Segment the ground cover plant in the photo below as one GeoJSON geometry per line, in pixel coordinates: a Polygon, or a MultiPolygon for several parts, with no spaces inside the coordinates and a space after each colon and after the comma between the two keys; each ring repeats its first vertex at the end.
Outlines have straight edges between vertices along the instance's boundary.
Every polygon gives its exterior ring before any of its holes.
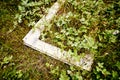
{"type": "MultiPolygon", "coordinates": [[[[98,1],[92,0],[79,0],[81,1],[75,0],[67,0],[65,4],[62,7],[55,18],[51,23],[51,25],[47,25],[45,30],[44,31],[42,37],[41,35],[41,39],[52,44],[57,46],[63,49],[68,51],[71,54],[77,58],[80,54],[84,55],[85,54],[90,53],[95,55],[96,59],[100,57],[102,59],[109,55],[114,54],[119,55],[119,51],[116,51],[119,45],[118,46],[119,42],[118,36],[119,34],[119,26],[120,28],[119,21],[119,4],[120,6],[119,1],[109,1],[109,3],[106,2],[102,0],[96,0],[98,1]],[[114,45],[118,45],[117,47],[114,45]]],[[[117,78],[119,74],[115,71],[108,72],[105,67],[105,70],[103,64],[106,65],[103,63],[96,63],[99,65],[93,70],[94,74],[97,74],[95,78],[98,79],[102,79],[101,76],[103,75],[104,77],[109,79],[108,75],[109,76],[110,75],[114,76],[114,78],[117,78]],[[102,75],[98,74],[101,73],[102,73],[102,75]]],[[[62,73],[65,74],[67,73],[62,73]]]]}
{"type": "Polygon", "coordinates": [[[30,49],[23,45],[22,39],[30,28],[29,26],[33,27],[36,22],[42,17],[47,14],[48,9],[53,5],[56,0],[20,0],[20,1],[14,0],[8,1],[10,0],[2,0],[0,3],[1,3],[0,16],[2,19],[0,22],[0,65],[0,79],[7,80],[17,80],[21,79],[26,80],[26,79],[41,80],[77,80],[85,80],[83,79],[90,80],[119,80],[120,78],[120,58],[119,60],[120,52],[120,1],[118,0],[113,0],[115,1],[109,0],[66,0],[65,4],[62,6],[60,10],[51,22],[51,24],[46,24],[45,22],[45,29],[40,37],[42,40],[59,47],[64,50],[66,50],[71,54],[77,58],[79,55],[83,55],[89,53],[94,54],[94,63],[92,66],[92,70],[90,71],[81,70],[80,68],[73,66],[69,66],[65,64],[55,60],[52,60],[44,55],[40,55],[39,52],[30,49]],[[16,1],[19,3],[15,4],[17,2],[16,1]]]}

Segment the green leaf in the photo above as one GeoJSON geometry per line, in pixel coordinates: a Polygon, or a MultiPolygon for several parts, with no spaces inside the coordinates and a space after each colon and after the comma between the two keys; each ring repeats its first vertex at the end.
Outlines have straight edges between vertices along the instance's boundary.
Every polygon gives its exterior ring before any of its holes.
{"type": "Polygon", "coordinates": [[[118,60],[115,66],[120,70],[120,62],[118,60]]]}
{"type": "Polygon", "coordinates": [[[112,76],[113,78],[117,78],[118,76],[118,72],[116,71],[112,71],[112,76]]]}
{"type": "Polygon", "coordinates": [[[91,37],[89,37],[85,35],[84,36],[85,39],[81,42],[81,46],[82,44],[83,48],[90,49],[92,48],[93,49],[97,49],[97,45],[95,43],[94,39],[91,37]]]}
{"type": "Polygon", "coordinates": [[[78,33],[85,32],[86,34],[87,30],[87,27],[85,26],[81,26],[78,31],[78,33]]]}
{"type": "Polygon", "coordinates": [[[21,78],[23,75],[22,71],[20,70],[16,72],[18,78],[21,78]]]}
{"type": "Polygon", "coordinates": [[[101,67],[100,69],[97,65],[96,68],[97,72],[100,72],[101,71],[101,67]]]}
{"type": "Polygon", "coordinates": [[[12,56],[7,56],[9,57],[5,57],[3,60],[2,65],[5,64],[9,63],[12,59],[14,57],[12,56]]]}
{"type": "Polygon", "coordinates": [[[103,68],[103,64],[105,63],[98,63],[98,66],[101,68],[103,68]]]}
{"type": "Polygon", "coordinates": [[[105,69],[103,69],[102,72],[102,74],[106,76],[111,74],[110,73],[110,72],[105,69]]]}
{"type": "Polygon", "coordinates": [[[72,80],[83,80],[83,77],[81,76],[79,72],[77,72],[74,74],[75,78],[75,79],[72,80]]]}
{"type": "Polygon", "coordinates": [[[66,73],[66,71],[62,71],[60,75],[60,76],[59,80],[70,80],[70,78],[66,73]]]}
{"type": "Polygon", "coordinates": [[[24,12],[25,11],[25,7],[19,6],[18,5],[18,9],[22,12],[24,12]]]}

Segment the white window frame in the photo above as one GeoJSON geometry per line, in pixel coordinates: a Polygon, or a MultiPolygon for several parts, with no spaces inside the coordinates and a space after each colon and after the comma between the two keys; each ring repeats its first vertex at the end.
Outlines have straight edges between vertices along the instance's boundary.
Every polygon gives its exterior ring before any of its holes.
{"type": "Polygon", "coordinates": [[[40,53],[45,53],[45,54],[54,58],[70,65],[75,65],[81,67],[81,68],[89,71],[91,70],[91,66],[93,62],[93,55],[91,54],[85,54],[85,56],[84,57],[79,59],[79,61],[77,60],[69,54],[68,53],[67,51],[63,51],[59,48],[50,44],[47,43],[39,39],[41,33],[44,29],[44,21],[46,21],[48,23],[51,21],[56,14],[57,12],[60,8],[62,4],[64,4],[65,1],[63,0],[61,3],[57,2],[55,2],[51,8],[49,10],[47,15],[42,18],[36,23],[35,27],[31,29],[28,33],[23,39],[24,44],[36,50],[42,52],[40,53]]]}

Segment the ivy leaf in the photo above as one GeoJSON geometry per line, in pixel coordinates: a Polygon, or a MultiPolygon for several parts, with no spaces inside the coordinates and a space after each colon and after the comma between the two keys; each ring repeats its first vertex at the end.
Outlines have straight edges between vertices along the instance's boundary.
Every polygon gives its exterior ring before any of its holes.
{"type": "Polygon", "coordinates": [[[102,74],[106,76],[111,74],[110,73],[110,72],[105,69],[103,69],[102,72],[102,74]]]}
{"type": "Polygon", "coordinates": [[[118,72],[116,71],[112,71],[112,77],[114,78],[118,77],[118,72]]]}
{"type": "Polygon", "coordinates": [[[101,68],[103,68],[103,64],[105,63],[98,63],[98,66],[101,68]]]}
{"type": "Polygon", "coordinates": [[[81,43],[84,49],[85,48],[90,49],[90,48],[97,49],[97,45],[95,43],[94,39],[91,37],[87,37],[89,36],[84,35],[84,39],[85,38],[81,43]]]}
{"type": "Polygon", "coordinates": [[[28,2],[28,0],[22,0],[22,5],[26,5],[28,2]]]}
{"type": "Polygon", "coordinates": [[[85,26],[81,26],[78,31],[78,33],[85,32],[86,34],[87,30],[87,27],[85,26]]]}
{"type": "Polygon", "coordinates": [[[115,66],[120,70],[120,62],[118,60],[115,66]]]}
{"type": "Polygon", "coordinates": [[[59,80],[70,80],[69,76],[66,74],[66,71],[62,71],[60,75],[60,76],[59,80]]]}
{"type": "Polygon", "coordinates": [[[12,61],[13,56],[7,56],[9,57],[5,57],[3,60],[3,62],[1,62],[1,66],[2,65],[10,63],[11,59],[12,61]]]}
{"type": "Polygon", "coordinates": [[[83,77],[77,72],[75,75],[76,78],[72,80],[83,80],[83,77]]]}
{"type": "Polygon", "coordinates": [[[80,19],[81,22],[85,22],[85,18],[84,17],[80,19]]]}
{"type": "Polygon", "coordinates": [[[20,70],[16,72],[16,75],[19,77],[17,78],[21,78],[23,75],[22,71],[20,70]]]}
{"type": "Polygon", "coordinates": [[[97,72],[100,72],[101,70],[97,65],[96,68],[97,72]]]}

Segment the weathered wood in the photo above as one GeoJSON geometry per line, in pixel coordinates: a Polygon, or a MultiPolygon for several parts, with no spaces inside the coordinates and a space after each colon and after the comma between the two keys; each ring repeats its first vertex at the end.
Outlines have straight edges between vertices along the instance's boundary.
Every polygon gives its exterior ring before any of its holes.
{"type": "Polygon", "coordinates": [[[80,67],[84,69],[89,71],[90,69],[91,71],[91,66],[93,62],[93,56],[91,54],[87,54],[82,58],[81,58],[78,60],[77,60],[66,51],[63,51],[59,48],[50,44],[44,42],[40,40],[39,41],[40,34],[44,29],[44,22],[45,22],[49,23],[53,18],[57,12],[60,8],[63,3],[64,5],[64,0],[61,5],[59,2],[56,2],[50,9],[47,15],[45,16],[37,22],[34,28],[29,31],[27,35],[23,38],[24,44],[36,50],[46,54],[46,55],[50,56],[54,58],[70,65],[75,65],[80,67]]]}

